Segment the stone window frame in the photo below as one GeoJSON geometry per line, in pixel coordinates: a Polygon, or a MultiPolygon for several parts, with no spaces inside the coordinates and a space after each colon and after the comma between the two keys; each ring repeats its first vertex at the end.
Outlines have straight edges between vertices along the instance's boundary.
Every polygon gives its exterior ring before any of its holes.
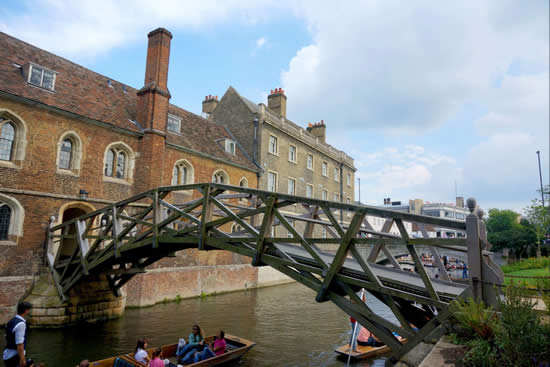
{"type": "Polygon", "coordinates": [[[314,171],[314,155],[310,153],[308,153],[307,156],[306,164],[306,168],[312,171],[314,171]],[[309,157],[311,157],[311,167],[308,166],[309,162],[309,157]]]}
{"type": "Polygon", "coordinates": [[[18,240],[23,236],[23,227],[25,216],[25,212],[24,208],[17,199],[11,196],[0,194],[0,206],[7,205],[11,210],[10,221],[8,231],[8,240],[0,240],[0,246],[14,246],[18,244],[18,240]]]}
{"type": "Polygon", "coordinates": [[[298,149],[296,145],[290,144],[289,145],[289,149],[288,153],[289,153],[288,157],[288,161],[294,164],[297,164],[298,153],[298,149]],[[295,148],[294,149],[294,160],[291,160],[290,151],[291,153],[291,147],[295,148]]]}
{"type": "Polygon", "coordinates": [[[122,184],[131,185],[133,182],[133,178],[136,156],[136,154],[129,145],[121,141],[118,141],[108,144],[104,151],[104,154],[102,170],[103,181],[122,184]],[[113,150],[116,152],[123,152],[126,154],[127,160],[125,164],[124,178],[118,178],[105,175],[105,168],[107,161],[107,157],[109,150],[113,150]]]}
{"type": "Polygon", "coordinates": [[[246,188],[250,187],[248,185],[248,180],[247,178],[243,176],[239,181],[239,186],[242,187],[246,188]],[[242,184],[244,181],[244,185],[242,184]]]}
{"type": "Polygon", "coordinates": [[[328,163],[325,161],[322,162],[321,175],[324,177],[328,177],[328,171],[329,171],[328,167],[328,163]]]}
{"type": "Polygon", "coordinates": [[[339,182],[340,172],[338,167],[335,167],[333,172],[334,174],[334,180],[337,182],[339,182]]]}
{"type": "Polygon", "coordinates": [[[15,136],[12,148],[12,155],[10,161],[0,160],[0,166],[10,168],[21,169],[25,158],[27,143],[27,134],[28,130],[26,122],[19,115],[8,109],[0,108],[0,128],[9,121],[15,128],[15,136]]]}
{"type": "Polygon", "coordinates": [[[351,187],[351,173],[347,173],[347,186],[350,187],[351,187]]]}
{"type": "Polygon", "coordinates": [[[80,137],[77,132],[71,130],[63,133],[60,137],[57,144],[56,172],[60,174],[64,174],[68,175],[79,176],[80,172],[81,162],[83,155],[83,146],[82,141],[80,137]],[[69,169],[65,169],[60,167],[61,150],[63,143],[66,139],[70,139],[73,144],[72,149],[72,157],[69,169]]]}
{"type": "Polygon", "coordinates": [[[218,169],[214,171],[212,175],[212,182],[214,183],[218,183],[214,181],[215,177],[216,177],[219,175],[223,175],[224,179],[228,181],[219,184],[229,185],[230,184],[230,180],[229,176],[225,170],[223,169],[218,169]]]}
{"type": "Polygon", "coordinates": [[[334,200],[332,201],[336,202],[340,202],[340,194],[335,192],[334,194],[333,192],[333,198],[334,200]]]}
{"type": "Polygon", "coordinates": [[[193,184],[194,182],[194,168],[192,164],[186,159],[180,159],[176,161],[175,160],[172,171],[171,185],[180,185],[193,184]],[[178,183],[174,183],[174,169],[178,167],[179,177],[181,177],[181,168],[183,167],[187,168],[187,171],[186,182],[178,183]]]}
{"type": "MultiPolygon", "coordinates": [[[[351,198],[349,197],[346,198],[346,203],[351,205],[352,204],[351,202],[351,198]]],[[[350,217],[351,216],[351,212],[349,211],[347,211],[346,214],[347,217],[350,217]]]]}
{"type": "Polygon", "coordinates": [[[233,223],[231,227],[231,233],[235,233],[237,232],[244,231],[244,229],[241,225],[237,223],[233,223]]]}
{"type": "Polygon", "coordinates": [[[296,195],[297,189],[297,180],[294,178],[289,176],[288,178],[287,189],[287,193],[290,195],[296,195]],[[294,192],[291,193],[290,190],[290,181],[293,181],[294,183],[294,192]]]}
{"type": "Polygon", "coordinates": [[[279,155],[279,138],[277,135],[271,134],[269,135],[268,144],[268,153],[274,155],[278,157],[279,155]],[[274,138],[275,140],[275,152],[272,152],[271,149],[271,138],[274,138]]]}
{"type": "Polygon", "coordinates": [[[278,172],[270,170],[268,170],[267,183],[267,191],[276,192],[277,192],[279,186],[278,183],[279,176],[278,172]],[[274,185],[275,184],[274,190],[270,190],[269,185],[269,180],[270,174],[273,174],[275,177],[274,185]]]}
{"type": "Polygon", "coordinates": [[[306,183],[306,192],[305,190],[306,195],[305,196],[309,198],[314,198],[314,185],[312,184],[306,183]],[[311,187],[311,196],[308,196],[308,187],[311,187]]]}
{"type": "MultiPolygon", "coordinates": [[[[293,219],[287,219],[287,220],[293,229],[294,227],[295,229],[295,220],[293,219]]],[[[287,237],[289,238],[293,238],[293,237],[292,233],[288,230],[287,231],[287,237]]]]}
{"type": "Polygon", "coordinates": [[[326,239],[327,237],[327,231],[325,227],[323,225],[322,230],[322,238],[326,239]]]}
{"type": "Polygon", "coordinates": [[[328,200],[328,191],[324,189],[322,191],[321,199],[324,200],[328,200]]]}

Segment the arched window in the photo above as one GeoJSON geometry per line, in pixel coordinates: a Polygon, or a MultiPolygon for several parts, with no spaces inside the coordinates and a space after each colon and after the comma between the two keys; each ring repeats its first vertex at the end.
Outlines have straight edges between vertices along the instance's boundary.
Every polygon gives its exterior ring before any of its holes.
{"type": "Polygon", "coordinates": [[[242,187],[248,187],[248,182],[246,178],[244,177],[240,179],[239,186],[242,187]]]}
{"type": "Polygon", "coordinates": [[[235,233],[242,232],[244,230],[242,226],[241,225],[237,223],[233,223],[232,227],[231,228],[231,233],[235,233]]]}
{"type": "Polygon", "coordinates": [[[8,205],[0,203],[0,241],[4,240],[8,240],[8,237],[10,226],[12,211],[10,207],[8,205]]]}
{"type": "Polygon", "coordinates": [[[0,194],[0,245],[16,245],[18,237],[23,236],[24,209],[18,201],[12,197],[0,194]]]}
{"type": "MultiPolygon", "coordinates": [[[[7,122],[1,125],[0,138],[0,160],[11,161],[12,159],[14,142],[15,140],[15,128],[11,122],[7,122]]],[[[0,125],[2,121],[0,117],[0,125]]]]}
{"type": "Polygon", "coordinates": [[[20,165],[24,159],[26,146],[26,126],[22,119],[15,114],[7,110],[0,108],[0,165],[9,167],[20,166],[20,165]]]}
{"type": "Polygon", "coordinates": [[[212,182],[214,183],[225,184],[229,184],[229,178],[227,174],[224,170],[220,169],[220,170],[215,171],[212,177],[212,182]]]}
{"type": "Polygon", "coordinates": [[[67,131],[61,135],[58,141],[58,150],[57,167],[58,169],[57,173],[66,174],[74,174],[78,175],[80,170],[80,165],[82,154],[82,144],[79,135],[74,131],[67,131]]]}
{"type": "Polygon", "coordinates": [[[132,174],[135,158],[134,154],[127,144],[121,143],[114,143],[108,146],[105,154],[104,163],[104,176],[107,178],[113,178],[113,179],[130,181],[132,177],[132,174]]]}
{"type": "Polygon", "coordinates": [[[67,169],[67,170],[71,168],[73,159],[73,144],[71,140],[72,139],[64,139],[61,146],[59,165],[60,169],[67,169]]]}
{"type": "Polygon", "coordinates": [[[173,171],[172,181],[172,185],[182,185],[189,184],[193,183],[193,166],[186,160],[180,160],[175,163],[173,171]]]}

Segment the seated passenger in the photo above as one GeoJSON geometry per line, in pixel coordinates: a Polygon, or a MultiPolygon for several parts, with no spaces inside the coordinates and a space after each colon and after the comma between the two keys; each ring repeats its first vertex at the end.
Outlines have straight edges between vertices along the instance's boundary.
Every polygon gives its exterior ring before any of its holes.
{"type": "Polygon", "coordinates": [[[154,351],[152,353],[152,358],[150,362],[149,367],[163,367],[165,366],[164,361],[161,360],[162,351],[160,347],[159,347],[154,351]]]}
{"type": "Polygon", "coordinates": [[[202,330],[199,325],[194,325],[192,329],[192,333],[189,335],[189,339],[187,345],[180,350],[178,355],[177,355],[180,359],[182,364],[187,364],[192,362],[194,353],[199,345],[203,345],[204,338],[202,330]]]}
{"type": "Polygon", "coordinates": [[[379,339],[367,329],[361,326],[361,329],[357,338],[357,343],[362,346],[367,346],[378,347],[384,345],[381,341],[380,339],[379,339]]]}
{"type": "Polygon", "coordinates": [[[141,363],[146,364],[150,361],[150,359],[146,351],[145,352],[145,348],[147,348],[147,341],[143,339],[138,339],[135,352],[134,359],[141,363]]]}
{"type": "Polygon", "coordinates": [[[215,336],[214,342],[209,345],[205,347],[203,351],[195,353],[194,358],[194,363],[225,353],[227,344],[224,338],[224,331],[220,330],[216,337],[215,336]]]}

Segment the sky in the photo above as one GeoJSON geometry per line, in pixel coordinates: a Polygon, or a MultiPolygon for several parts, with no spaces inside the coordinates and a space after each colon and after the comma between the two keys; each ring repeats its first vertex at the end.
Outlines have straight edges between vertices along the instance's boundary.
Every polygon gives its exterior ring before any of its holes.
{"type": "Polygon", "coordinates": [[[361,184],[361,201],[368,204],[381,205],[386,197],[403,201],[419,198],[432,202],[454,202],[455,195],[475,198],[481,207],[522,211],[536,195],[540,185],[536,150],[540,151],[544,185],[550,183],[549,144],[549,0],[495,0],[431,1],[374,0],[370,1],[248,0],[205,1],[181,0],[166,1],[124,0],[117,1],[5,0],[0,4],[0,30],[135,88],[143,86],[148,31],[163,26],[173,33],[168,87],[174,104],[196,113],[201,113],[201,101],[209,94],[221,97],[230,85],[251,101],[266,103],[269,90],[281,87],[287,96],[287,118],[302,126],[322,120],[327,124],[327,142],[353,156],[361,184]]]}

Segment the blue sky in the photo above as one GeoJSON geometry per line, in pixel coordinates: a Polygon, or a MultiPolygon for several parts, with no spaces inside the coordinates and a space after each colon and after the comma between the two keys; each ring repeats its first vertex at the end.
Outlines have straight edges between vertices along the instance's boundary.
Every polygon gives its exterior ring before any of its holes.
{"type": "Polygon", "coordinates": [[[207,2],[185,1],[93,1],[38,0],[34,1],[4,1],[0,7],[0,30],[81,64],[95,71],[138,88],[143,84],[147,32],[162,25],[173,33],[169,79],[173,103],[199,114],[202,100],[206,94],[222,96],[229,84],[254,102],[264,102],[270,89],[283,87],[288,97],[288,118],[303,126],[323,119],[327,125],[328,142],[354,156],[361,181],[361,199],[369,204],[381,204],[384,197],[400,200],[422,198],[428,201],[453,201],[456,187],[459,195],[475,197],[482,207],[522,209],[534,198],[539,184],[535,150],[541,150],[544,182],[549,183],[549,77],[548,0],[532,0],[525,2],[506,0],[447,2],[419,0],[413,2],[389,1],[326,2],[322,1],[242,1],[207,2]]]}

